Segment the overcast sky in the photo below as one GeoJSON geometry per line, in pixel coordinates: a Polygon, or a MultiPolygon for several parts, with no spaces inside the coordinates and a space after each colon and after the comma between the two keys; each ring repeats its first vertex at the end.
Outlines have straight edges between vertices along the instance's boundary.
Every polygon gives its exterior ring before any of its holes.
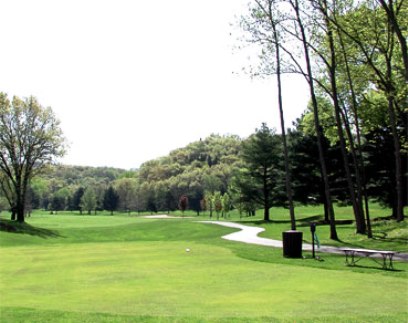
{"type": "MultiPolygon", "coordinates": [[[[0,91],[23,97],[35,95],[43,106],[51,106],[58,117],[70,147],[61,162],[74,165],[107,166],[126,168],[137,168],[145,161],[166,155],[171,151],[214,133],[233,134],[246,137],[264,122],[280,131],[275,84],[272,79],[254,80],[240,71],[248,64],[245,54],[233,49],[239,31],[234,27],[235,17],[245,12],[247,0],[154,0],[72,0],[68,1],[44,0],[0,0],[1,13],[0,91]]],[[[287,126],[305,110],[309,94],[303,80],[292,77],[285,80],[284,102],[287,126]]]]}

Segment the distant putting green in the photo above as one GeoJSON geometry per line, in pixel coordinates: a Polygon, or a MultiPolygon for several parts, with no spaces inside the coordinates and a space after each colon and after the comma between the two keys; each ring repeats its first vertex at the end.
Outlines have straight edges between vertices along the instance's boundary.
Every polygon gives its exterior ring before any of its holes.
{"type": "Polygon", "coordinates": [[[330,268],[311,260],[313,266],[308,266],[305,260],[292,260],[282,259],[280,250],[223,241],[220,236],[234,230],[199,223],[189,220],[152,220],[124,217],[33,216],[26,229],[29,233],[0,232],[0,301],[2,322],[28,321],[33,322],[126,322],[130,321],[153,322],[205,322],[210,321],[227,322],[303,321],[340,322],[353,321],[404,322],[407,317],[407,279],[404,266],[402,272],[391,273],[373,269],[362,272],[345,269],[342,257],[332,256],[327,263],[330,268]],[[273,258],[272,262],[262,262],[264,255],[273,258]],[[34,232],[40,228],[41,235],[34,232]],[[246,253],[252,257],[242,257],[246,253]]]}

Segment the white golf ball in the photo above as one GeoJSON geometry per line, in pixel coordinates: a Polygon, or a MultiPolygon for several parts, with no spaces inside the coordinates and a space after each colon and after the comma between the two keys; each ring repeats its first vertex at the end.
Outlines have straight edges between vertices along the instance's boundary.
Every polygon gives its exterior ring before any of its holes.
{"type": "Polygon", "coordinates": [[[190,249],[188,248],[186,248],[186,252],[190,252],[190,249]]]}

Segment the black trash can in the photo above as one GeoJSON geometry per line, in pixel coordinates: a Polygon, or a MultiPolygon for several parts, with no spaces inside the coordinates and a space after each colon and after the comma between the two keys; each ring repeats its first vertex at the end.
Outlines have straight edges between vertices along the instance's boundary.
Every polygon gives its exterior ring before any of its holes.
{"type": "Polygon", "coordinates": [[[302,258],[302,244],[303,232],[294,230],[290,230],[282,233],[283,249],[283,256],[289,258],[302,258]]]}

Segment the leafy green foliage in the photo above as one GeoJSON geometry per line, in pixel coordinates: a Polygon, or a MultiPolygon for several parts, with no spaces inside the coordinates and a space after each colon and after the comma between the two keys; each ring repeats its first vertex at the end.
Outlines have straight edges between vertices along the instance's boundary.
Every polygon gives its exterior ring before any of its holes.
{"type": "MultiPolygon", "coordinates": [[[[138,179],[143,191],[149,191],[150,200],[157,204],[155,209],[163,211],[174,210],[177,208],[179,197],[183,195],[188,196],[190,208],[194,209],[198,214],[201,210],[201,202],[206,192],[213,193],[217,191],[224,193],[228,190],[233,170],[240,166],[240,161],[239,155],[241,148],[241,139],[236,136],[226,136],[212,135],[205,139],[191,143],[184,148],[180,148],[170,152],[169,156],[164,157],[144,163],[140,168],[138,172],[138,179]]],[[[142,200],[149,201],[149,196],[144,196],[142,200]]]]}
{"type": "Polygon", "coordinates": [[[246,178],[244,185],[241,189],[247,194],[246,199],[253,200],[263,207],[264,211],[264,220],[269,221],[269,211],[270,207],[278,202],[280,192],[282,195],[282,181],[281,148],[281,142],[279,137],[263,123],[260,129],[257,129],[254,135],[250,136],[243,144],[242,157],[247,169],[243,174],[246,178]]]}
{"type": "Polygon", "coordinates": [[[0,189],[2,193],[7,199],[18,221],[23,223],[25,216],[29,183],[34,176],[43,170],[46,165],[51,163],[55,158],[64,155],[64,140],[59,121],[54,114],[51,108],[45,108],[40,105],[36,98],[32,97],[23,100],[15,96],[10,103],[6,94],[0,92],[0,189]]]}
{"type": "Polygon", "coordinates": [[[96,193],[93,187],[89,187],[87,188],[86,188],[84,193],[81,199],[81,205],[80,203],[81,209],[82,209],[88,212],[88,214],[91,214],[92,211],[96,211],[97,205],[97,198],[96,193]]]}
{"type": "Polygon", "coordinates": [[[108,186],[110,187],[105,191],[103,203],[103,206],[105,210],[111,211],[111,214],[116,210],[118,206],[119,196],[115,190],[112,186],[108,186]]]}

